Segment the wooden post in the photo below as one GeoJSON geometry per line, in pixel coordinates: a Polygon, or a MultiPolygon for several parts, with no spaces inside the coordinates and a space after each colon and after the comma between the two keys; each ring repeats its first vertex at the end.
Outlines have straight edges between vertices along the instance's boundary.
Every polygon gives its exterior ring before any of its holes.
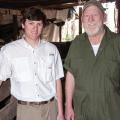
{"type": "Polygon", "coordinates": [[[82,12],[82,8],[80,6],[79,11],[79,34],[83,33],[82,32],[82,24],[81,20],[82,12]]]}

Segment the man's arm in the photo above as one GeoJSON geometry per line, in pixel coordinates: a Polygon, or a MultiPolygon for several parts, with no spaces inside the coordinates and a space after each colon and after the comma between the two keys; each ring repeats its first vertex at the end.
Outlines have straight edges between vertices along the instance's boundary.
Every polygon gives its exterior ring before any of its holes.
{"type": "Polygon", "coordinates": [[[56,80],[56,87],[57,99],[58,109],[58,113],[57,120],[64,120],[63,111],[63,102],[62,89],[61,80],[56,80]]]}
{"type": "Polygon", "coordinates": [[[73,96],[75,83],[74,78],[74,76],[72,75],[73,74],[68,71],[66,75],[65,91],[66,100],[65,107],[65,116],[66,120],[74,120],[74,113],[72,104],[73,96]]]}

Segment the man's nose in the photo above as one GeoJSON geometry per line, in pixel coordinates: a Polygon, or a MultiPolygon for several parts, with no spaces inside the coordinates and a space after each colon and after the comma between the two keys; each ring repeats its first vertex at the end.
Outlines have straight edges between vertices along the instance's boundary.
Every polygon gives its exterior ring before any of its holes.
{"type": "Polygon", "coordinates": [[[88,19],[88,21],[94,21],[94,19],[93,15],[90,15],[88,19]]]}
{"type": "Polygon", "coordinates": [[[38,25],[36,23],[33,27],[34,29],[38,29],[38,25]]]}

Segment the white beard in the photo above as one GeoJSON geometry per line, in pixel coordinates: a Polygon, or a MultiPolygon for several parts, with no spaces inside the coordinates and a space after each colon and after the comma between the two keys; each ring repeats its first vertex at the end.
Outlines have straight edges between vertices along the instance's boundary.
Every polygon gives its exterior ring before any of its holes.
{"type": "Polygon", "coordinates": [[[102,24],[98,23],[100,24],[94,25],[90,25],[92,26],[84,24],[83,24],[85,31],[88,35],[89,36],[94,36],[102,32],[103,30],[102,24]]]}

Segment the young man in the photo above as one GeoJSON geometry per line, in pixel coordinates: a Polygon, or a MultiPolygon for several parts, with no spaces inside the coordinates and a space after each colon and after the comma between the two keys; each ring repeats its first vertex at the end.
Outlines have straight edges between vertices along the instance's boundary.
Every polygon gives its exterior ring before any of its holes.
{"type": "Polygon", "coordinates": [[[48,42],[43,40],[40,38],[42,31],[46,24],[46,17],[43,12],[39,9],[34,8],[30,8],[25,10],[23,14],[22,27],[24,31],[24,33],[23,38],[7,44],[1,48],[0,55],[0,77],[1,83],[8,78],[10,78],[11,84],[11,94],[18,100],[17,109],[17,120],[64,120],[63,114],[62,103],[62,95],[61,82],[60,78],[64,77],[63,73],[63,69],[61,59],[58,51],[56,47],[52,44],[48,42]]]}
{"type": "Polygon", "coordinates": [[[119,120],[120,118],[120,36],[110,31],[104,24],[106,20],[106,15],[102,6],[101,3],[95,0],[90,0],[84,5],[81,19],[85,30],[85,33],[82,34],[76,37],[71,46],[68,53],[65,63],[65,67],[68,71],[66,77],[66,110],[65,114],[66,120],[119,120]],[[72,104],[72,99],[73,101],[73,107],[72,104]],[[74,105],[74,110],[73,108],[74,105]]]}

